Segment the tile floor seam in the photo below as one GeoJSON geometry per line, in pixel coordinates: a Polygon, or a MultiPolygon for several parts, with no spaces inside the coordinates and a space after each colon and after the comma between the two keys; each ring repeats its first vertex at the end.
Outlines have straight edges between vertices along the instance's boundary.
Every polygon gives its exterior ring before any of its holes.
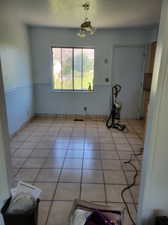
{"type": "MultiPolygon", "coordinates": [[[[25,160],[23,164],[22,163],[22,168],[19,169],[27,169],[23,167],[28,159],[31,157],[29,155],[25,160]]],[[[37,144],[33,147],[32,151],[32,153],[35,148],[36,145],[37,147],[38,143],[35,143],[37,144]]],[[[34,169],[39,169],[40,172],[40,168],[36,168],[34,169]]],[[[34,168],[29,168],[32,169],[34,168]]],[[[42,138],[42,137],[41,136],[41,138],[42,138]]]]}
{"type": "MultiPolygon", "coordinates": [[[[122,186],[127,185],[133,171],[123,167],[123,162],[126,161],[123,156],[127,158],[128,152],[136,154],[135,151],[138,146],[134,145],[135,140],[132,139],[134,134],[138,137],[134,137],[142,140],[141,127],[138,123],[130,121],[129,125],[127,120],[126,123],[130,128],[131,135],[123,134],[113,129],[109,130],[105,127],[104,122],[93,122],[85,121],[81,123],[70,121],[72,120],[63,120],[55,119],[48,122],[44,120],[33,123],[30,124],[25,134],[27,136],[19,147],[14,150],[13,149],[12,158],[17,160],[15,162],[20,164],[17,169],[17,163],[14,176],[18,176],[20,170],[24,168],[26,179],[29,179],[29,177],[32,172],[27,172],[35,169],[37,173],[33,180],[33,183],[38,183],[45,187],[51,183],[52,194],[49,195],[49,199],[42,199],[41,202],[47,202],[48,207],[46,213],[45,224],[48,224],[51,213],[53,213],[54,202],[72,202],[72,200],[64,200],[67,199],[72,198],[73,195],[69,193],[69,197],[61,197],[60,200],[55,198],[60,183],[61,184],[69,184],[80,185],[79,196],[81,200],[81,196],[86,194],[87,198],[96,199],[86,193],[82,194],[83,184],[94,186],[87,186],[86,192],[89,188],[98,188],[96,193],[99,195],[99,193],[103,194],[105,198],[104,200],[100,195],[100,201],[91,201],[94,202],[98,202],[106,204],[123,204],[119,198],[111,198],[106,188],[108,186],[114,187],[114,191],[116,186],[122,186]],[[49,181],[45,178],[37,180],[41,170],[46,170],[48,175],[51,171],[56,170],[55,181],[49,181]],[[30,148],[32,151],[22,154],[18,151],[25,142],[27,146],[33,146],[30,148]],[[63,170],[67,175],[72,173],[72,180],[64,179],[63,170]],[[73,163],[77,163],[76,165],[80,167],[80,180],[78,182],[78,168],[70,168],[74,167],[73,163]],[[47,139],[48,143],[45,148],[40,149],[41,139],[44,144],[47,139]],[[120,145],[120,142],[127,142],[128,147],[120,145]],[[116,176],[120,176],[121,171],[125,179],[121,178],[119,180],[116,176]],[[84,162],[88,163],[90,161],[90,166],[85,168],[84,162]],[[114,181],[109,177],[111,173],[114,174],[114,181]],[[82,149],[80,145],[78,150],[78,145],[81,141],[83,142],[82,149]],[[58,141],[59,147],[55,148],[54,144],[58,141]],[[60,142],[58,140],[66,140],[65,144],[60,142]],[[121,146],[128,150],[120,150],[121,146]],[[137,133],[133,129],[138,127],[137,133]],[[115,165],[110,167],[110,162],[115,165]],[[107,162],[109,166],[103,166],[107,162]],[[36,159],[39,166],[36,166],[36,159]],[[38,137],[33,139],[33,135],[38,137]],[[86,142],[88,138],[88,148],[86,142]],[[40,150],[45,151],[40,154],[40,150]],[[125,155],[121,153],[127,152],[125,155]],[[101,167],[98,169],[99,163],[101,167]],[[121,166],[119,170],[118,164],[121,166]],[[87,179],[83,179],[85,175],[87,179]],[[30,169],[25,167],[30,166],[30,169]],[[77,178],[73,179],[73,176],[77,178]],[[31,164],[31,159],[33,160],[31,164]]],[[[127,201],[136,209],[137,204],[136,197],[136,189],[130,192],[130,197],[127,201]]],[[[136,163],[140,164],[141,160],[142,159],[136,158],[136,163]]],[[[94,193],[94,189],[90,191],[94,193]]],[[[139,187],[139,182],[136,186],[139,187]]],[[[23,175],[20,173],[24,179],[23,175]]]]}
{"type": "MultiPolygon", "coordinates": [[[[138,161],[135,154],[136,154],[132,146],[129,141],[128,137],[126,136],[127,139],[129,144],[130,144],[130,146],[133,152],[133,156],[136,161],[138,162],[138,161]]],[[[134,206],[135,206],[135,210],[137,210],[136,204],[137,206],[137,204],[132,193],[132,188],[130,188],[130,193],[133,200],[134,206]]],[[[129,185],[129,182],[125,171],[125,175],[127,180],[127,184],[129,185]]],[[[137,168],[138,173],[139,175],[139,171],[137,168]]],[[[131,156],[130,155],[130,157],[131,157],[131,156]]],[[[127,161],[128,161],[128,160],[127,159],[127,161]]],[[[136,167],[136,166],[135,165],[135,167],[136,167]]],[[[135,171],[134,172],[135,174],[135,171]]],[[[136,177],[136,179],[137,179],[137,178],[136,177]]],[[[135,185],[136,187],[136,184],[135,185]]]]}
{"type": "Polygon", "coordinates": [[[83,149],[82,163],[81,173],[80,186],[79,198],[81,201],[82,193],[82,187],[83,177],[83,173],[84,159],[85,148],[86,134],[86,124],[85,126],[84,138],[83,149]]]}
{"type": "MultiPolygon", "coordinates": [[[[105,175],[103,165],[103,160],[101,156],[101,166],[103,177],[104,193],[105,195],[105,204],[109,203],[108,202],[107,195],[106,184],[105,179],[105,175]]],[[[111,137],[112,139],[112,135],[111,133],[111,137]]]]}
{"type": "MultiPolygon", "coordinates": [[[[126,172],[123,168],[121,158],[120,160],[120,156],[118,152],[118,148],[117,151],[119,158],[122,170],[123,173],[125,177],[125,179],[127,183],[125,186],[129,185],[128,178],[127,180],[126,172]]],[[[134,202],[133,196],[130,190],[129,190],[125,192],[128,192],[131,196],[132,202],[136,210],[136,208],[134,202]]],[[[131,152],[130,154],[132,154],[131,152]]],[[[126,161],[128,161],[127,159],[126,161]]],[[[127,202],[127,201],[126,200],[126,202],[127,202]]]]}
{"type": "MultiPolygon", "coordinates": [[[[60,169],[58,179],[57,180],[55,189],[53,195],[53,199],[51,200],[54,200],[50,202],[54,202],[57,190],[58,186],[59,182],[60,184],[60,179],[62,172],[64,168],[64,163],[66,159],[66,153],[67,154],[69,150],[68,151],[68,146],[67,149],[65,154],[64,159],[64,160],[62,164],[62,168],[60,169]]],[[[54,203],[51,203],[49,208],[47,217],[45,223],[45,225],[47,225],[51,211],[53,204],[54,203]]],[[[69,141],[68,145],[70,144],[70,138],[69,141]]]]}

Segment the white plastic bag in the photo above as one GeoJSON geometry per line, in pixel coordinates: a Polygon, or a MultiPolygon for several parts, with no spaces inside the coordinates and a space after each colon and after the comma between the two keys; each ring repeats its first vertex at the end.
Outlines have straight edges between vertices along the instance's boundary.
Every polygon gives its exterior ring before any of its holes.
{"type": "Polygon", "coordinates": [[[16,188],[11,189],[12,198],[20,193],[26,193],[31,195],[35,200],[38,199],[42,191],[40,190],[42,189],[37,188],[37,187],[27,183],[21,181],[20,180],[17,184],[16,188]]]}

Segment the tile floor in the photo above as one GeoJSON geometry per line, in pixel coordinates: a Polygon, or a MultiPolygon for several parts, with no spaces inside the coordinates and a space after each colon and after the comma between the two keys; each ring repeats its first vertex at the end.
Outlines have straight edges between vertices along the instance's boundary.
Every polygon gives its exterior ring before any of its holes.
{"type": "MultiPolygon", "coordinates": [[[[33,184],[41,188],[43,191],[40,204],[39,225],[62,225],[66,224],[67,217],[71,208],[73,200],[76,198],[110,205],[117,209],[124,207],[120,195],[121,190],[130,183],[134,174],[131,167],[124,164],[125,160],[129,159],[130,154],[138,153],[143,144],[143,137],[144,129],[143,122],[134,120],[124,121],[127,125],[129,129],[129,133],[124,133],[113,130],[106,129],[104,122],[96,121],[92,121],[76,122],[68,120],[48,119],[41,119],[40,118],[32,121],[28,126],[12,139],[11,144],[11,149],[13,170],[15,181],[22,180],[33,184]]],[[[126,199],[129,204],[132,214],[136,217],[136,211],[138,195],[138,191],[139,177],[136,186],[126,194],[126,199]]],[[[133,161],[139,171],[141,167],[141,161],[142,157],[135,157],[133,161]]],[[[131,224],[127,215],[126,215],[124,224],[129,225],[131,224]]]]}

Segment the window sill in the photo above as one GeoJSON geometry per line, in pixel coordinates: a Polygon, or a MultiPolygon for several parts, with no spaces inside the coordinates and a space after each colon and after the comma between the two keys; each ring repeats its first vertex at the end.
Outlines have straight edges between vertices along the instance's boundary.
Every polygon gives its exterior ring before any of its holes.
{"type": "Polygon", "coordinates": [[[96,91],[94,90],[89,91],[87,90],[74,90],[76,91],[70,90],[58,90],[52,89],[52,92],[57,93],[93,93],[96,91]]]}

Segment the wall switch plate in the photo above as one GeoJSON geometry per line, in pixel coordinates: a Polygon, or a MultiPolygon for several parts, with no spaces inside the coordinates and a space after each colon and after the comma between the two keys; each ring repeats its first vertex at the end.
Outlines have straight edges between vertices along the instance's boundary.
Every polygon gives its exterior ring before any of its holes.
{"type": "Polygon", "coordinates": [[[106,58],[105,57],[104,63],[107,64],[108,63],[108,59],[106,58]]]}

